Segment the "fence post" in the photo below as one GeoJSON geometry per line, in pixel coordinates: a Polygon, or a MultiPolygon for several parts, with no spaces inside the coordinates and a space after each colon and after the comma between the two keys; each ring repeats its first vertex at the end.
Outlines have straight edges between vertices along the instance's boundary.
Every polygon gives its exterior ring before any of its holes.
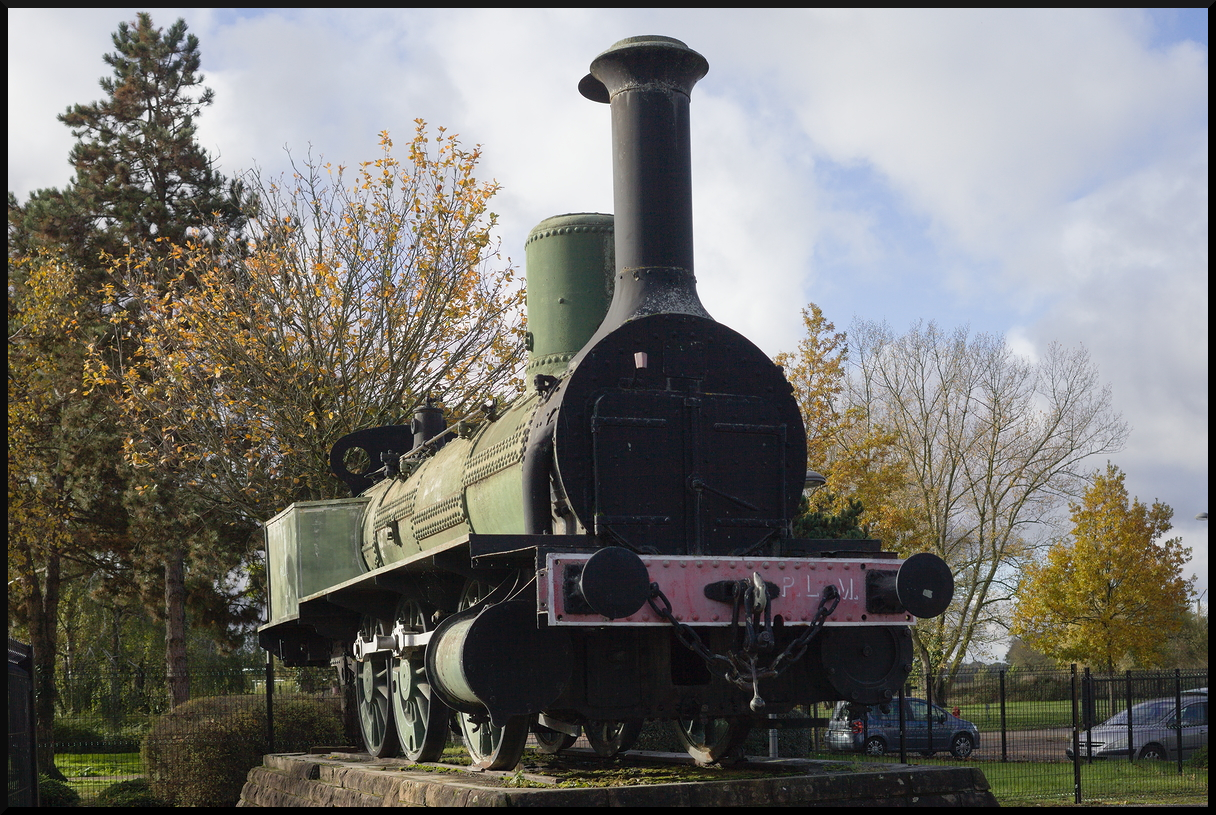
{"type": "Polygon", "coordinates": [[[267,752],[273,754],[275,741],[274,732],[273,702],[274,688],[274,677],[273,654],[269,649],[266,654],[266,692],[267,752]]]}
{"type": "Polygon", "coordinates": [[[905,702],[906,696],[904,686],[901,684],[898,696],[899,743],[900,763],[907,764],[906,737],[905,739],[906,727],[905,702]]]}
{"type": "Polygon", "coordinates": [[[1126,671],[1126,700],[1127,722],[1127,739],[1129,763],[1134,763],[1135,749],[1133,737],[1132,706],[1132,673],[1130,669],[1126,671]]]}
{"type": "Polygon", "coordinates": [[[1086,666],[1083,673],[1081,694],[1082,706],[1082,724],[1086,732],[1086,747],[1087,763],[1091,765],[1093,761],[1092,738],[1092,729],[1095,717],[1096,695],[1093,676],[1090,667],[1086,666]]]}
{"type": "Polygon", "coordinates": [[[934,751],[933,742],[933,690],[934,678],[931,666],[926,672],[927,730],[928,750],[931,757],[934,751]]]}
{"type": "MultiPolygon", "coordinates": [[[[818,726],[811,727],[811,736],[809,748],[809,753],[815,753],[819,751],[820,743],[820,735],[818,726]]],[[[816,702],[811,705],[810,714],[812,720],[816,721],[819,719],[818,702],[816,702]]]]}
{"type": "Polygon", "coordinates": [[[1005,675],[1005,671],[1003,668],[999,673],[999,698],[1000,718],[1001,748],[1002,762],[1008,762],[1007,750],[1006,698],[1005,675]]]}
{"type": "Polygon", "coordinates": [[[1072,724],[1074,783],[1074,802],[1079,805],[1082,799],[1080,761],[1078,696],[1077,691],[1077,664],[1072,662],[1070,685],[1072,724]]]}
{"type": "Polygon", "coordinates": [[[1183,772],[1182,744],[1181,701],[1181,673],[1179,668],[1174,668],[1175,680],[1175,724],[1177,759],[1177,769],[1180,776],[1183,772]]]}

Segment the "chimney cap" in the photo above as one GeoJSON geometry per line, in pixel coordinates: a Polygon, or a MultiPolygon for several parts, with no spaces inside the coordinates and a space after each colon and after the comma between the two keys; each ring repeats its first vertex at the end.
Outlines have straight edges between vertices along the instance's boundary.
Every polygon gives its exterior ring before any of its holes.
{"type": "Polygon", "coordinates": [[[657,35],[644,35],[622,39],[597,56],[591,65],[591,72],[579,82],[579,91],[585,98],[602,103],[609,103],[612,95],[619,91],[633,89],[656,82],[670,85],[688,95],[693,85],[708,73],[708,60],[678,39],[657,35]],[[605,80],[615,87],[610,90],[605,80]],[[637,69],[641,69],[638,76],[633,74],[637,69]]]}

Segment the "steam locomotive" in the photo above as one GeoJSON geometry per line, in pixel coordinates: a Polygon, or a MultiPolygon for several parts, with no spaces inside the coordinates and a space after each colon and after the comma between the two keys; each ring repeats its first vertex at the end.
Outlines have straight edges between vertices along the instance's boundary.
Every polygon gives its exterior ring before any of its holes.
{"type": "Polygon", "coordinates": [[[582,212],[545,219],[527,238],[529,391],[503,410],[488,404],[479,415],[453,420],[429,402],[409,424],[357,430],[334,445],[330,465],[351,489],[353,498],[293,504],[265,525],[272,600],[260,642],[288,665],[335,665],[353,686],[362,738],[370,754],[433,761],[455,729],[478,768],[507,770],[518,763],[530,731],[543,751],[563,750],[581,733],[602,756],[630,748],[644,720],[672,720],[687,750],[702,764],[726,758],[765,716],[823,700],[875,705],[893,698],[912,668],[911,624],[942,613],[953,596],[953,579],[945,562],[928,553],[902,560],[873,540],[797,540],[791,530],[802,492],[820,478],[807,470],[805,429],[793,391],[779,367],[746,338],[712,319],[699,301],[693,272],[689,103],[692,86],[709,71],[707,60],[678,40],[650,35],[622,40],[598,56],[578,88],[584,97],[611,105],[615,216],[582,212]],[[357,450],[382,467],[362,474],[347,465],[357,450]]]}

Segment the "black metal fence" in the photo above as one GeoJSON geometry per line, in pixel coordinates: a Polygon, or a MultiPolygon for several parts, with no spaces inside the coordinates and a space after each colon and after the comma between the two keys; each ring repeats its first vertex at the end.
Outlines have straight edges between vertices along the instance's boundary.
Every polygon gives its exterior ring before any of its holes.
{"type": "MultiPolygon", "coordinates": [[[[150,738],[158,740],[153,749],[160,757],[173,750],[191,750],[193,728],[214,727],[215,709],[232,710],[236,700],[249,699],[249,708],[264,713],[268,675],[264,668],[192,670],[190,677],[191,700],[215,699],[216,704],[199,711],[199,716],[183,716],[169,728],[156,728],[157,722],[171,709],[164,672],[141,670],[66,673],[58,677],[58,710],[54,725],[55,765],[86,804],[113,783],[147,776],[146,762],[150,738]]],[[[276,706],[298,698],[331,699],[335,708],[341,706],[333,669],[289,669],[278,667],[273,684],[276,706]]],[[[260,752],[268,752],[270,734],[265,724],[255,738],[260,752]]],[[[280,737],[274,748],[279,751],[307,749],[310,745],[288,744],[280,737]]],[[[259,721],[272,722],[272,717],[259,716],[259,721]]]]}
{"type": "Polygon", "coordinates": [[[8,644],[8,787],[7,800],[8,806],[38,806],[38,778],[34,708],[33,661],[31,647],[9,637],[8,644]]]}
{"type": "MultiPolygon", "coordinates": [[[[776,731],[773,738],[759,730],[747,747],[752,753],[846,761],[979,765],[1002,803],[1059,801],[1063,802],[1159,803],[1206,801],[1208,769],[1191,755],[1200,738],[1206,746],[1206,671],[1126,672],[1109,676],[1067,671],[984,668],[960,675],[944,699],[932,699],[923,682],[907,688],[905,698],[923,700],[917,710],[938,712],[919,723],[932,741],[921,746],[908,740],[915,722],[905,721],[874,755],[865,753],[870,718],[862,721],[862,739],[849,747],[830,743],[829,729],[853,729],[857,712],[822,703],[806,713],[830,726],[776,731]],[[957,719],[972,724],[978,740],[964,757],[952,755],[954,728],[944,725],[957,719]],[[1120,753],[1106,721],[1127,732],[1130,709],[1133,751],[1120,753]],[[1141,735],[1165,719],[1161,758],[1141,735]]],[[[145,774],[139,748],[158,717],[169,710],[164,677],[147,672],[61,676],[60,713],[55,722],[56,765],[87,801],[111,783],[145,774]]],[[[264,667],[240,670],[193,672],[191,679],[191,698],[248,696],[264,704],[268,677],[264,667]]],[[[295,697],[328,698],[337,706],[340,692],[333,669],[286,669],[279,666],[272,686],[279,701],[295,697]]],[[[281,738],[274,743],[276,753],[310,746],[285,744],[281,738]]]]}
{"type": "Polygon", "coordinates": [[[980,763],[998,798],[1007,803],[1053,799],[1066,802],[1144,802],[1207,799],[1207,670],[1131,671],[1101,676],[1086,671],[1004,669],[992,666],[960,675],[943,701],[932,699],[932,681],[908,688],[904,698],[920,700],[919,710],[936,711],[916,722],[911,707],[899,718],[899,704],[888,705],[888,716],[860,715],[841,706],[820,706],[811,715],[832,720],[828,728],[812,732],[811,754],[817,757],[880,762],[944,763],[980,763]],[[974,726],[977,744],[956,744],[955,736],[969,730],[958,721],[974,726]],[[860,730],[851,741],[840,737],[841,728],[860,730]]]}

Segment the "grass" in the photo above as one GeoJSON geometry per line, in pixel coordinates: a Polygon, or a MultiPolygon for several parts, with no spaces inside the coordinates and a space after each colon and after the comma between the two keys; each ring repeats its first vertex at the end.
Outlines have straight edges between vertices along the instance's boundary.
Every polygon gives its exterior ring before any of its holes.
{"type": "MultiPolygon", "coordinates": [[[[1175,762],[1125,761],[1096,761],[1091,765],[1081,764],[1082,800],[1084,804],[1208,804],[1208,769],[1184,765],[1182,774],[1178,774],[1175,762]]],[[[1029,805],[1072,804],[1074,800],[1074,775],[1072,762],[1004,762],[910,757],[910,763],[928,766],[966,766],[979,769],[984,773],[994,795],[1002,805],[1029,805]]],[[[836,760],[863,763],[896,763],[896,757],[872,758],[836,753],[820,755],[836,760]]]]}
{"type": "MultiPolygon", "coordinates": [[[[1071,727],[1072,715],[1071,701],[1066,700],[1058,701],[1030,701],[1006,702],[1006,727],[1007,731],[1071,727]]],[[[1000,731],[1000,704],[995,703],[960,704],[960,717],[975,724],[982,733],[1000,731]]]]}
{"type": "Polygon", "coordinates": [[[82,804],[87,805],[105,788],[118,781],[139,776],[144,772],[139,752],[131,753],[58,753],[55,757],[55,765],[67,779],[67,783],[82,797],[82,804]]]}
{"type": "MultiPolygon", "coordinates": [[[[716,781],[798,774],[802,771],[743,765],[731,768],[706,768],[684,765],[663,765],[647,766],[628,759],[609,759],[577,754],[551,755],[528,749],[514,773],[501,777],[502,786],[512,787],[583,788],[704,781],[716,781]],[[535,780],[538,775],[553,782],[535,780]]],[[[410,769],[431,772],[459,772],[471,763],[464,748],[448,746],[436,764],[418,765],[410,769]]],[[[828,769],[839,772],[853,772],[858,765],[842,764],[828,769]]],[[[493,783],[494,776],[480,778],[482,783],[493,783]]]]}
{"type": "MultiPolygon", "coordinates": [[[[1006,727],[1008,731],[1071,727],[1072,721],[1072,702],[1068,699],[1047,701],[1006,701],[1006,727]]],[[[981,732],[1000,732],[1000,703],[995,701],[988,703],[960,703],[960,717],[977,725],[981,732]]],[[[1104,698],[1097,701],[1096,717],[1098,722],[1104,721],[1112,715],[1124,709],[1126,704],[1120,700],[1112,701],[1104,698]]]]}

